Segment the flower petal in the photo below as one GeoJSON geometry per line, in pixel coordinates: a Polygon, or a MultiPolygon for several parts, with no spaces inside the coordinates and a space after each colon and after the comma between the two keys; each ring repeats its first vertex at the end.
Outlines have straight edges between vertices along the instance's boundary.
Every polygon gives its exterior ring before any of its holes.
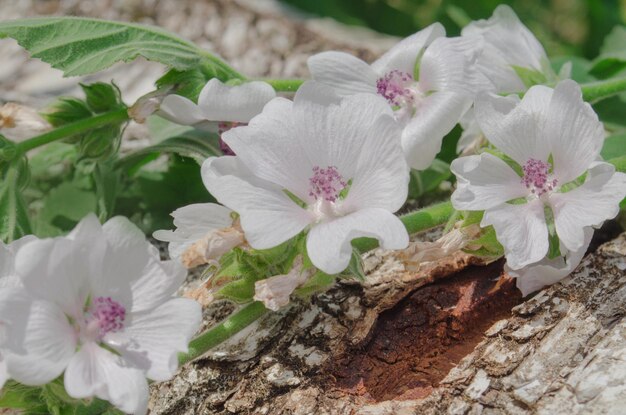
{"type": "Polygon", "coordinates": [[[477,63],[480,70],[494,83],[497,92],[518,92],[526,89],[524,84],[514,70],[513,66],[528,68],[544,72],[546,68],[547,56],[542,46],[531,31],[527,29],[508,5],[500,5],[495,10],[491,18],[487,20],[480,20],[472,22],[462,30],[462,37],[480,37],[484,39],[484,47],[483,52],[477,63]]]}
{"type": "Polygon", "coordinates": [[[495,146],[522,166],[531,158],[547,162],[550,151],[550,147],[546,138],[545,126],[547,109],[552,95],[552,89],[542,86],[533,86],[525,95],[521,103],[514,97],[501,97],[484,94],[477,99],[474,106],[477,122],[488,140],[495,146]]]}
{"type": "Polygon", "coordinates": [[[202,321],[202,310],[200,304],[195,301],[184,298],[174,298],[151,310],[130,315],[130,322],[123,331],[109,334],[103,339],[106,343],[120,353],[126,359],[133,362],[136,366],[144,370],[148,378],[158,381],[162,381],[172,378],[178,369],[178,352],[187,352],[189,341],[199,328],[202,321]]]}
{"type": "Polygon", "coordinates": [[[448,38],[442,37],[433,41],[423,54],[419,69],[419,87],[423,92],[446,91],[461,93],[471,96],[490,87],[483,77],[478,75],[474,69],[473,56],[466,52],[474,47],[474,40],[465,38],[448,38]]]}
{"type": "Polygon", "coordinates": [[[164,98],[160,106],[158,113],[160,116],[178,124],[191,125],[204,121],[205,119],[199,107],[192,101],[184,97],[177,95],[169,95],[164,98]]]}
{"type": "Polygon", "coordinates": [[[580,186],[566,193],[552,193],[549,200],[553,210],[555,219],[556,231],[562,243],[571,251],[578,251],[584,244],[584,228],[591,226],[598,227],[606,220],[614,218],[619,212],[619,204],[626,195],[626,173],[615,173],[613,165],[601,162],[596,164],[589,170],[586,182],[580,186]]]}
{"type": "Polygon", "coordinates": [[[394,46],[372,64],[373,70],[380,76],[392,70],[399,70],[413,75],[417,57],[421,54],[423,48],[427,47],[436,39],[445,36],[445,28],[437,22],[432,24],[412,35],[404,39],[394,46]]]}
{"type": "Polygon", "coordinates": [[[572,80],[564,80],[557,85],[552,96],[547,114],[546,137],[551,143],[552,154],[554,161],[554,174],[561,185],[569,182],[577,178],[587,170],[593,161],[597,159],[603,144],[605,136],[604,126],[599,120],[591,106],[583,101],[580,86],[572,80]]]}
{"type": "MultiPolygon", "coordinates": [[[[57,378],[67,366],[76,349],[76,335],[73,329],[69,324],[66,315],[54,304],[47,301],[35,300],[29,306],[28,317],[24,332],[24,337],[20,343],[20,349],[12,350],[6,357],[7,368],[12,378],[26,385],[43,385],[57,378]]],[[[22,307],[17,307],[14,312],[18,312],[22,307]]]]}
{"type": "Polygon", "coordinates": [[[549,245],[548,232],[544,212],[544,204],[538,199],[521,205],[504,204],[486,211],[481,224],[481,228],[492,224],[495,229],[497,238],[504,248],[508,266],[512,269],[519,269],[527,265],[540,261],[547,254],[549,245]]]}
{"type": "Polygon", "coordinates": [[[1,352],[0,353],[0,390],[1,390],[6,382],[9,378],[9,376],[5,361],[3,359],[1,352]]]}
{"type": "Polygon", "coordinates": [[[376,93],[376,83],[378,76],[370,66],[362,60],[344,52],[330,51],[317,54],[308,58],[307,64],[313,80],[327,85],[333,88],[336,93],[343,96],[347,96],[359,93],[376,93]]]}
{"type": "Polygon", "coordinates": [[[198,106],[202,114],[203,120],[214,121],[224,121],[246,123],[251,119],[262,111],[264,106],[272,99],[276,96],[275,90],[268,83],[259,81],[247,82],[240,85],[233,86],[224,84],[218,78],[213,78],[205,85],[200,94],[198,100],[198,106]]]}
{"type": "Polygon", "coordinates": [[[307,238],[307,252],[312,262],[316,267],[329,274],[335,274],[341,272],[348,266],[352,253],[351,240],[360,237],[369,237],[378,239],[384,249],[405,249],[408,245],[409,239],[406,229],[398,217],[383,209],[373,208],[371,209],[364,209],[340,218],[314,226],[310,231],[307,238]]]}
{"type": "Polygon", "coordinates": [[[478,155],[463,157],[454,160],[451,165],[451,170],[458,178],[457,188],[451,197],[454,208],[460,210],[483,210],[492,208],[511,200],[528,195],[528,189],[521,183],[521,179],[514,170],[498,157],[488,153],[478,155]]]}
{"type": "Polygon", "coordinates": [[[174,219],[174,225],[176,228],[174,231],[160,230],[154,232],[153,237],[158,240],[169,242],[168,247],[170,257],[175,258],[179,258],[183,252],[196,242],[206,236],[209,231],[230,227],[232,224],[231,210],[218,204],[212,203],[199,203],[182,207],[174,211],[171,215],[174,219]]]}
{"type": "Polygon", "coordinates": [[[585,241],[582,247],[576,251],[569,251],[566,256],[553,259],[549,259],[545,258],[537,263],[529,265],[519,270],[512,270],[505,266],[506,272],[516,278],[516,284],[524,296],[536,291],[546,286],[556,283],[570,274],[578,265],[582,259],[588,247],[593,235],[593,228],[585,228],[585,241]]]}
{"type": "Polygon", "coordinates": [[[170,298],[180,286],[187,274],[183,266],[177,261],[161,261],[159,251],[145,239],[145,235],[132,223],[125,217],[118,216],[111,219],[103,225],[103,230],[109,245],[106,260],[106,270],[100,282],[94,282],[94,296],[110,296],[123,303],[129,311],[136,312],[156,307],[170,298]]]}
{"type": "Polygon", "coordinates": [[[299,233],[314,220],[313,216],[290,199],[280,188],[256,178],[240,161],[238,157],[225,156],[217,158],[210,158],[205,161],[202,167],[202,177],[205,185],[211,194],[222,203],[240,214],[241,226],[250,245],[256,249],[264,249],[274,247],[299,233]]]}
{"type": "Polygon", "coordinates": [[[412,168],[423,170],[429,167],[437,154],[440,150],[443,137],[451,131],[471,105],[473,101],[462,94],[445,91],[433,93],[425,99],[417,109],[415,114],[402,133],[402,146],[408,163],[412,168]]]}
{"type": "Polygon", "coordinates": [[[70,396],[78,399],[87,398],[95,396],[110,402],[124,412],[136,414],[146,414],[148,403],[148,384],[142,372],[138,369],[127,365],[120,356],[117,356],[93,343],[88,343],[83,345],[70,362],[64,376],[65,389],[70,396]]]}

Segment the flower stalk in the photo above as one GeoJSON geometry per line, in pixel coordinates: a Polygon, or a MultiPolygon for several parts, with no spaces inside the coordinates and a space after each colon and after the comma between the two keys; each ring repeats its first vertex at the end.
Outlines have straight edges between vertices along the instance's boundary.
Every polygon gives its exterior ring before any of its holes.
{"type": "Polygon", "coordinates": [[[49,143],[56,141],[100,127],[108,124],[130,120],[126,108],[120,108],[115,110],[67,124],[45,133],[31,138],[16,144],[17,153],[22,154],[49,143]]]}

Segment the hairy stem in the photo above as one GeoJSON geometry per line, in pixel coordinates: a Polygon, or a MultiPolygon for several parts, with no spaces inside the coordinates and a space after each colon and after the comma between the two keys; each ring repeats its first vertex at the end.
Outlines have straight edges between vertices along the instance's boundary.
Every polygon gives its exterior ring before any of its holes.
{"type": "Polygon", "coordinates": [[[129,119],[126,107],[118,109],[64,125],[60,127],[16,144],[16,148],[19,154],[21,154],[38,147],[56,141],[100,127],[112,123],[125,121],[129,119]]]}
{"type": "Polygon", "coordinates": [[[190,342],[188,352],[184,354],[179,354],[178,360],[181,365],[186,363],[204,354],[212,348],[225,341],[251,324],[262,316],[268,311],[262,303],[257,301],[246,305],[220,323],[204,332],[190,342]]]}
{"type": "Polygon", "coordinates": [[[306,81],[301,79],[263,79],[262,81],[270,84],[276,91],[290,92],[294,92],[306,81]]]}
{"type": "Polygon", "coordinates": [[[620,77],[601,81],[582,84],[581,87],[585,101],[593,102],[610,97],[623,92],[626,91],[626,77],[620,77]]]}

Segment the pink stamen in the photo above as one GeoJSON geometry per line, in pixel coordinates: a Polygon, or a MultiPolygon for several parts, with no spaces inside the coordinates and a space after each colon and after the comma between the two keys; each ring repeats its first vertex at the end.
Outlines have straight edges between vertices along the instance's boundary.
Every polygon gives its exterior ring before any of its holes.
{"type": "Polygon", "coordinates": [[[313,176],[309,179],[310,187],[309,195],[317,200],[320,198],[330,202],[335,202],[339,196],[340,193],[347,185],[343,178],[339,173],[336,167],[330,166],[325,169],[315,166],[313,169],[313,176]]]}
{"type": "Polygon", "coordinates": [[[531,158],[524,164],[523,169],[524,175],[521,181],[533,194],[540,196],[550,191],[552,191],[556,188],[558,181],[555,179],[549,179],[549,172],[551,168],[551,164],[535,159],[531,158]]]}
{"type": "Polygon", "coordinates": [[[231,129],[240,126],[246,125],[245,123],[233,122],[219,122],[218,125],[219,143],[220,149],[224,155],[235,155],[234,151],[222,140],[222,134],[231,129]]]}
{"type": "Polygon", "coordinates": [[[408,73],[397,70],[392,70],[377,80],[377,92],[387,100],[391,105],[398,106],[402,106],[408,102],[412,102],[414,93],[410,87],[414,82],[413,77],[408,73]]]}
{"type": "Polygon", "coordinates": [[[92,303],[87,313],[87,326],[98,330],[100,338],[104,337],[107,333],[116,332],[123,329],[126,312],[125,308],[119,303],[108,297],[96,297],[92,303]]]}

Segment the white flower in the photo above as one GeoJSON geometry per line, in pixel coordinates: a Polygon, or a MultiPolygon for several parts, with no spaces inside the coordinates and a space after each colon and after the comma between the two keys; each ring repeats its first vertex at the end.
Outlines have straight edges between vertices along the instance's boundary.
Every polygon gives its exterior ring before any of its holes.
{"type": "Polygon", "coordinates": [[[159,114],[172,121],[180,124],[191,125],[209,121],[215,126],[219,123],[224,123],[230,125],[244,124],[261,112],[265,104],[276,96],[274,89],[269,84],[259,81],[248,82],[234,86],[224,84],[218,78],[212,78],[204,87],[200,93],[197,106],[193,101],[178,95],[169,95],[161,102],[159,114]]]}
{"type": "Polygon", "coordinates": [[[0,390],[8,378],[10,378],[6,365],[3,348],[17,343],[18,339],[23,337],[23,329],[25,322],[27,311],[22,307],[17,313],[15,312],[19,306],[20,302],[15,300],[21,299],[21,281],[16,277],[15,270],[15,255],[20,248],[26,243],[35,239],[33,236],[27,236],[6,245],[0,241],[0,390]],[[8,314],[16,314],[15,318],[7,319],[8,314]]]}
{"type": "Polygon", "coordinates": [[[585,241],[582,247],[576,251],[566,253],[566,255],[551,259],[546,258],[536,263],[527,266],[518,270],[513,270],[505,265],[505,271],[512,276],[516,278],[516,285],[524,297],[525,296],[542,288],[545,286],[553,284],[568,276],[580,263],[588,247],[593,235],[593,228],[585,228],[585,241]]]}
{"type": "Polygon", "coordinates": [[[50,130],[52,126],[32,108],[10,102],[5,104],[0,107],[0,134],[13,141],[22,141],[50,130]]]}
{"type": "Polygon", "coordinates": [[[289,302],[291,293],[298,287],[305,283],[315,272],[315,268],[310,268],[303,271],[303,261],[300,255],[294,262],[292,269],[286,274],[274,276],[255,282],[255,291],[254,300],[263,302],[266,308],[277,312],[281,307],[286,306],[289,302]]]}
{"type": "MultiPolygon", "coordinates": [[[[125,218],[116,217],[101,226],[95,216],[91,215],[81,221],[67,237],[30,241],[21,248],[15,258],[15,270],[23,284],[24,300],[19,302],[29,309],[23,337],[17,347],[11,348],[6,357],[6,363],[11,377],[26,385],[46,384],[64,373],[65,390],[74,398],[98,397],[109,401],[125,412],[142,414],[147,412],[148,386],[146,379],[165,380],[173,376],[178,366],[177,353],[186,351],[189,340],[201,323],[201,307],[192,300],[172,297],[185,277],[185,269],[177,261],[160,261],[158,250],[147,242],[141,232],[125,218]]],[[[9,320],[19,318],[18,311],[0,310],[8,313],[9,320]]]]}
{"type": "Polygon", "coordinates": [[[232,210],[220,205],[211,203],[193,204],[178,209],[172,213],[177,230],[171,231],[161,230],[154,232],[153,237],[158,240],[169,242],[168,248],[170,257],[180,259],[185,267],[190,268],[216,260],[236,246],[242,245],[245,241],[243,233],[239,227],[233,223],[232,210]]]}
{"type": "Polygon", "coordinates": [[[332,87],[338,95],[347,96],[357,93],[375,94],[384,97],[395,110],[395,116],[404,126],[401,138],[402,146],[409,165],[417,170],[429,167],[441,147],[442,138],[449,133],[470,106],[475,92],[482,87],[474,71],[472,59],[467,52],[474,49],[473,39],[445,38],[445,31],[442,25],[435,23],[400,42],[371,65],[349,54],[334,51],[321,53],[308,58],[308,66],[314,80],[332,87]]]}
{"type": "Polygon", "coordinates": [[[407,196],[409,174],[398,139],[400,132],[391,110],[384,100],[372,95],[361,94],[339,101],[326,94],[319,85],[305,83],[298,91],[293,102],[279,97],[268,103],[261,114],[251,120],[249,125],[231,130],[224,134],[224,140],[238,155],[207,159],[202,167],[203,180],[208,189],[220,202],[239,213],[241,224],[248,242],[254,249],[264,249],[276,246],[308,228],[307,251],[314,265],[325,272],[334,274],[346,268],[352,255],[351,239],[363,236],[378,238],[387,249],[399,249],[408,246],[408,237],[405,227],[393,213],[402,206],[407,196]]]}
{"type": "Polygon", "coordinates": [[[592,226],[596,227],[619,214],[619,202],[626,196],[626,174],[616,173],[613,165],[600,161],[600,151],[604,138],[604,129],[590,105],[583,102],[580,88],[575,82],[567,80],[559,83],[554,90],[544,86],[533,86],[518,105],[502,97],[487,96],[477,101],[475,107],[477,120],[489,141],[521,167],[521,175],[501,159],[489,153],[459,158],[453,162],[451,168],[458,178],[458,186],[452,197],[453,206],[459,210],[485,211],[481,226],[493,225],[499,242],[503,245],[509,268],[516,270],[545,259],[549,246],[549,234],[545,213],[547,209],[552,211],[555,227],[562,253],[579,251],[585,244],[585,228],[592,226]],[[574,181],[586,175],[582,184],[572,189],[574,181]]]}
{"type": "MultiPolygon", "coordinates": [[[[462,37],[474,40],[481,48],[476,63],[478,70],[491,82],[493,91],[499,93],[526,91],[527,87],[517,71],[533,71],[544,77],[546,81],[556,81],[556,75],[552,69],[543,47],[533,34],[519,19],[513,10],[508,5],[498,5],[490,19],[474,21],[462,29],[462,37]]],[[[564,72],[564,77],[569,77],[564,72]]]]}

